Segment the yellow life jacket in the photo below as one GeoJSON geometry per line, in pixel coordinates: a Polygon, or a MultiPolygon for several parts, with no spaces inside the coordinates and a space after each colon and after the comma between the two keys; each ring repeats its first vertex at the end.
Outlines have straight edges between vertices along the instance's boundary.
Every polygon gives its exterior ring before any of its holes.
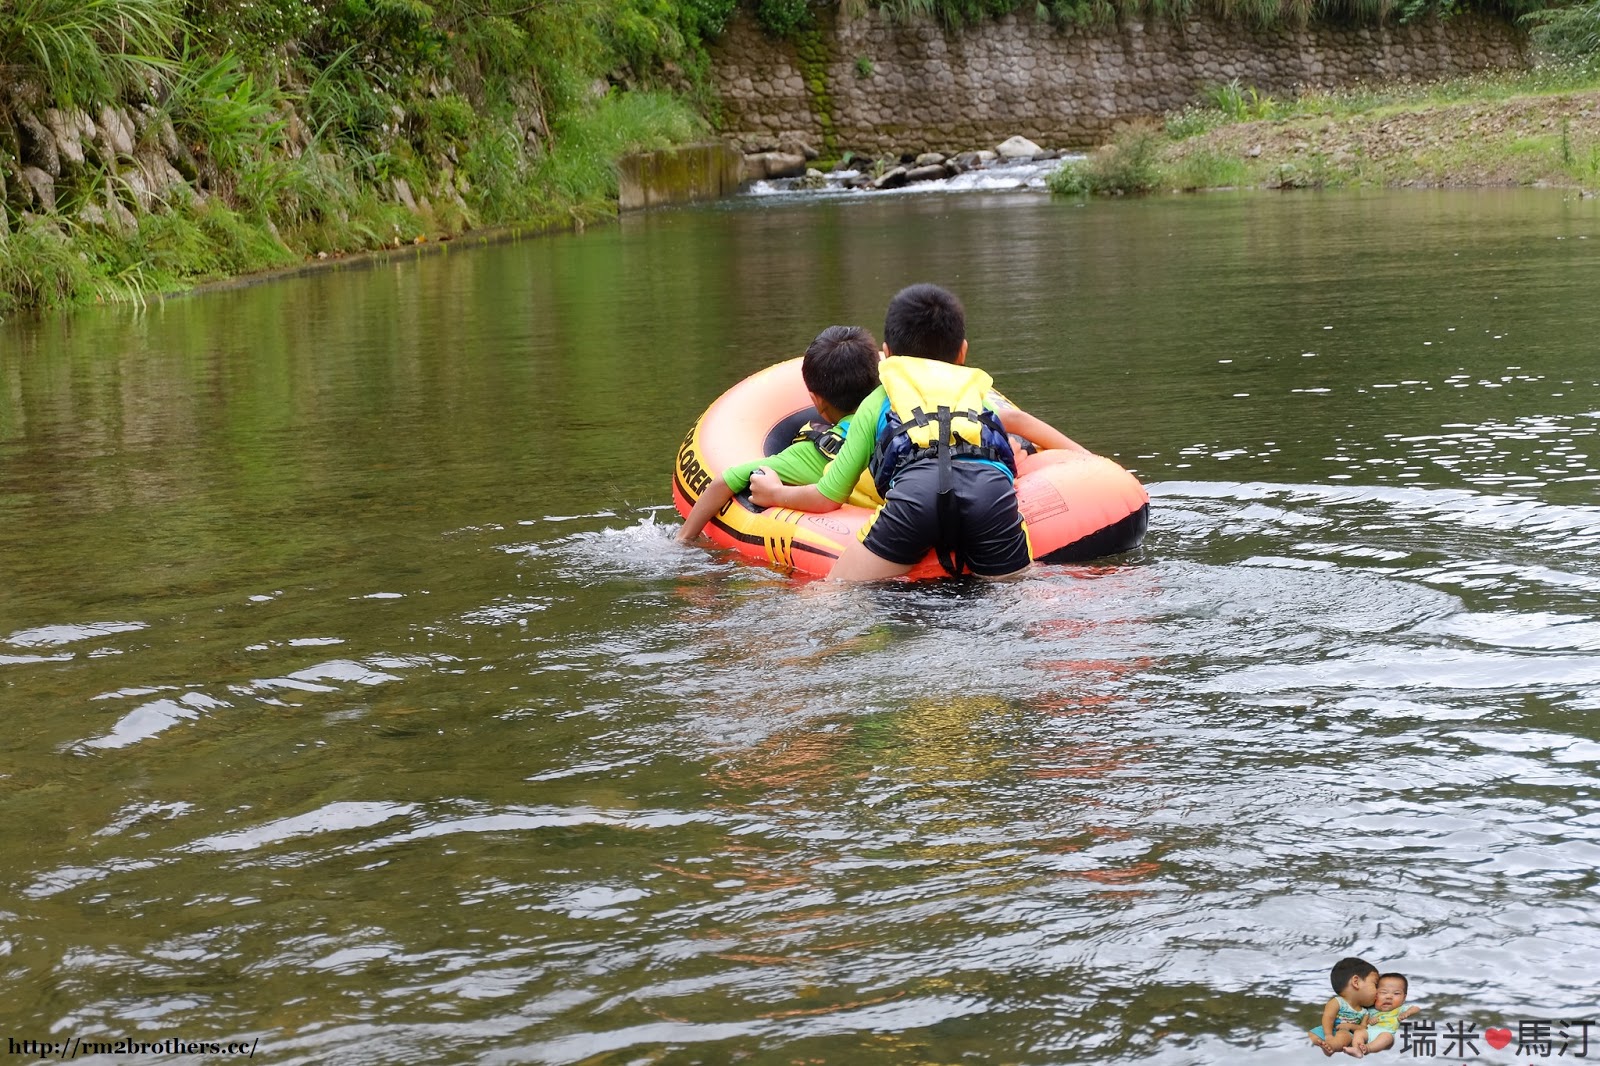
{"type": "Polygon", "coordinates": [[[1014,476],[1016,471],[1013,449],[998,416],[984,404],[992,388],[992,378],[983,371],[943,361],[894,356],[879,363],[879,375],[889,401],[877,427],[873,457],[869,466],[880,495],[887,492],[890,483],[904,464],[919,458],[981,458],[1003,463],[1014,476]]]}

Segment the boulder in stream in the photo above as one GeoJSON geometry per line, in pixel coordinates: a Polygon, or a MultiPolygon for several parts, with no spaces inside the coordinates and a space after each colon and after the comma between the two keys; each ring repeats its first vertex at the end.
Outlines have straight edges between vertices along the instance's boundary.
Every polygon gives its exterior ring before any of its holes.
{"type": "Polygon", "coordinates": [[[996,147],[995,152],[1001,158],[1007,161],[1030,161],[1042,152],[1040,146],[1028,139],[1020,136],[1014,136],[1009,138],[996,147]]]}
{"type": "Polygon", "coordinates": [[[902,166],[896,166],[875,179],[870,187],[877,190],[883,190],[903,187],[910,181],[907,169],[902,166]]]}
{"type": "Polygon", "coordinates": [[[746,180],[764,180],[773,178],[794,177],[802,176],[805,172],[807,160],[803,155],[780,152],[762,152],[749,154],[744,157],[746,180]]]}
{"type": "Polygon", "coordinates": [[[787,155],[799,155],[808,162],[818,159],[820,154],[818,150],[802,139],[792,137],[781,140],[777,151],[787,155]]]}

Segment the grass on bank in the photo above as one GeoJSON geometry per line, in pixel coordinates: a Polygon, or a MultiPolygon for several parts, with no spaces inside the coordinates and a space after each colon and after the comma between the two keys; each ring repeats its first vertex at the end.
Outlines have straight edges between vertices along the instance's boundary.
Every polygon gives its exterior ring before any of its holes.
{"type": "Polygon", "coordinates": [[[1600,62],[1579,60],[1546,63],[1524,71],[1483,73],[1431,82],[1358,85],[1338,91],[1312,91],[1291,99],[1274,98],[1236,80],[1204,90],[1198,102],[1166,117],[1164,130],[1175,139],[1185,139],[1229,123],[1317,116],[1341,118],[1390,110],[1403,111],[1421,110],[1447,104],[1470,102],[1496,102],[1522,96],[1547,95],[1600,88],[1600,62]]]}
{"type": "MultiPolygon", "coordinates": [[[[313,143],[293,157],[281,152],[282,124],[261,123],[255,136],[217,135],[232,155],[233,169],[218,173],[229,195],[180,195],[138,213],[125,189],[112,188],[129,211],[121,226],[83,215],[84,206],[103,204],[106,172],[88,169],[62,199],[54,216],[36,216],[0,232],[0,319],[26,310],[47,311],[91,302],[141,302],[201,281],[279,268],[311,258],[383,249],[459,235],[467,229],[515,224],[537,230],[608,217],[614,212],[618,186],[613,161],[623,154],[680,143],[703,133],[705,123],[686,103],[665,93],[610,94],[583,110],[566,114],[555,127],[552,149],[534,158],[519,150],[521,139],[509,124],[474,120],[471,147],[461,152],[457,197],[418,200],[415,212],[397,202],[383,183],[402,171],[393,161],[352,156],[313,143]]],[[[243,93],[239,112],[260,115],[259,104],[243,93]]]]}
{"type": "Polygon", "coordinates": [[[1296,99],[1277,99],[1234,82],[1208,90],[1196,104],[1168,115],[1162,124],[1133,125],[1088,157],[1067,162],[1048,179],[1051,191],[1064,195],[1117,195],[1155,191],[1240,187],[1290,188],[1420,184],[1552,184],[1600,187],[1600,60],[1546,64],[1530,71],[1459,78],[1434,83],[1355,87],[1347,91],[1309,93],[1296,99]]]}

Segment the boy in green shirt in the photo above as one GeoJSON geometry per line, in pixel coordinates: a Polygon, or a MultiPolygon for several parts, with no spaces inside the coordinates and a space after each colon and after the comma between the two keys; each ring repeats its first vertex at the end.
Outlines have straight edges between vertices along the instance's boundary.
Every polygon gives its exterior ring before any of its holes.
{"type": "Polygon", "coordinates": [[[871,334],[858,326],[831,326],[820,333],[806,350],[801,365],[802,378],[820,415],[834,426],[825,430],[812,429],[779,454],[729,467],[709,484],[696,502],[675,538],[681,543],[690,544],[735,495],[747,489],[752,475],[759,470],[771,471],[786,485],[816,484],[843,441],[851,417],[866,396],[878,387],[878,344],[871,334]]]}
{"type": "Polygon", "coordinates": [[[884,502],[831,569],[829,580],[880,581],[906,574],[932,548],[948,574],[967,572],[986,578],[1016,577],[1029,568],[1031,550],[1014,487],[1015,457],[1008,435],[1015,434],[1041,448],[1069,448],[1073,442],[1047,423],[994,397],[990,376],[966,365],[967,349],[964,308],[952,293],[931,284],[904,288],[891,300],[885,320],[881,386],[863,399],[836,460],[815,484],[783,485],[762,473],[751,480],[751,499],[757,504],[819,513],[839,508],[864,470],[872,475],[884,502]]]}

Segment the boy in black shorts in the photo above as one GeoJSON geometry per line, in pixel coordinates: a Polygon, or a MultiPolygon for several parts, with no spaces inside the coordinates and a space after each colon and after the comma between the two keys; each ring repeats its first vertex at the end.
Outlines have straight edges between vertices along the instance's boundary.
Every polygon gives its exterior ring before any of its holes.
{"type": "Polygon", "coordinates": [[[830,572],[830,579],[854,581],[880,580],[904,575],[932,548],[948,573],[996,578],[1020,575],[1030,564],[1029,543],[1014,490],[1015,460],[1007,434],[1015,433],[1043,448],[1071,447],[1071,441],[1048,424],[991,396],[992,379],[986,373],[965,366],[967,351],[964,310],[955,296],[938,286],[923,284],[904,289],[892,299],[886,314],[880,384],[858,407],[841,450],[816,485],[783,486],[777,476],[758,474],[751,479],[751,497],[755,504],[818,512],[839,508],[863,470],[870,470],[885,501],[861,532],[861,543],[848,547],[830,572]]]}

